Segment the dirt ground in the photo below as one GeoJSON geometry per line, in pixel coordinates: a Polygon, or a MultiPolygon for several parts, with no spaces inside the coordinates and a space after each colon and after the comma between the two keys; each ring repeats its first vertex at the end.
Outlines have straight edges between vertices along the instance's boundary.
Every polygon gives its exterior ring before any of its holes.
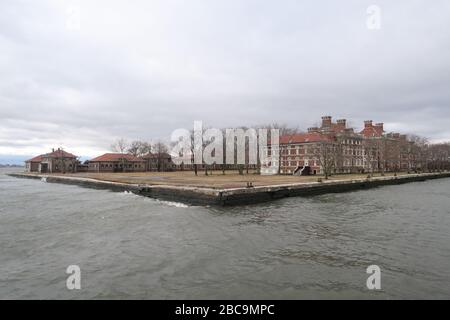
{"type": "MultiPolygon", "coordinates": [[[[283,175],[263,176],[253,173],[239,175],[237,171],[226,171],[224,176],[221,171],[214,171],[207,176],[202,170],[196,177],[193,171],[179,171],[177,172],[147,172],[125,173],[85,173],[65,174],[64,176],[82,177],[108,181],[135,184],[162,185],[189,186],[215,188],[220,189],[246,187],[249,181],[255,186],[263,186],[296,183],[316,182],[320,178],[324,178],[321,176],[301,176],[283,175]]],[[[328,179],[334,181],[353,179],[359,179],[366,178],[368,174],[346,174],[344,175],[334,175],[328,179]]],[[[373,176],[380,176],[378,174],[373,176]]]]}

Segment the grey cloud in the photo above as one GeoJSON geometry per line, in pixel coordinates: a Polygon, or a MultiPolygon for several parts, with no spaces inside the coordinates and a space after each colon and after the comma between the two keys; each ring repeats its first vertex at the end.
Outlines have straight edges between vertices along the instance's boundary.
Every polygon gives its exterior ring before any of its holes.
{"type": "Polygon", "coordinates": [[[136,1],[127,5],[121,1],[63,1],[49,0],[40,2],[20,1],[2,1],[0,13],[0,118],[0,152],[28,153],[42,147],[60,143],[70,148],[84,147],[81,151],[91,154],[106,149],[114,138],[168,138],[172,130],[181,127],[190,128],[194,120],[203,120],[207,125],[225,127],[276,122],[306,128],[316,122],[325,114],[348,118],[352,124],[360,127],[366,118],[385,122],[387,130],[400,130],[423,135],[435,140],[450,140],[450,91],[450,4],[446,1],[378,1],[382,14],[382,28],[378,32],[366,29],[366,9],[373,2],[350,0],[342,2],[328,1],[199,1],[136,1]],[[68,5],[79,5],[81,12],[81,30],[66,29],[68,5]]]}

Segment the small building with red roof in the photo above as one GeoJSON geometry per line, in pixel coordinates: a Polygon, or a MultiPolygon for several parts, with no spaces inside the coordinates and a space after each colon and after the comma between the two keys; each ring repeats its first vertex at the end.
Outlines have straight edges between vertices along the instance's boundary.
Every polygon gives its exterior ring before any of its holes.
{"type": "Polygon", "coordinates": [[[146,161],[143,159],[134,156],[130,154],[118,153],[106,153],[90,160],[89,163],[88,171],[93,172],[142,172],[146,170],[146,161]]]}
{"type": "Polygon", "coordinates": [[[25,167],[27,172],[50,173],[59,173],[76,172],[79,162],[77,156],[58,148],[57,150],[53,149],[52,152],[34,157],[26,161],[25,162],[25,167]]]}
{"type": "Polygon", "coordinates": [[[25,168],[27,172],[39,172],[39,165],[42,160],[42,155],[38,155],[40,156],[37,156],[25,161],[25,168]]]}

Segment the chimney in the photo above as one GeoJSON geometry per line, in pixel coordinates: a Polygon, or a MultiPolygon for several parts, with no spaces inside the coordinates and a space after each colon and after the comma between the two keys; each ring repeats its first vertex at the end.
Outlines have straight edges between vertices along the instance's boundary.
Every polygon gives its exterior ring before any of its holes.
{"type": "Polygon", "coordinates": [[[364,122],[365,128],[369,128],[373,126],[373,121],[371,120],[367,120],[365,121],[364,122]]]}
{"type": "Polygon", "coordinates": [[[337,122],[339,128],[344,129],[346,128],[346,119],[338,119],[337,122]]]}
{"type": "Polygon", "coordinates": [[[375,124],[375,127],[379,129],[380,129],[381,132],[384,132],[384,123],[379,123],[375,124]]]}
{"type": "Polygon", "coordinates": [[[52,152],[55,152],[55,150],[56,149],[52,148],[52,152]]]}
{"type": "Polygon", "coordinates": [[[330,116],[323,116],[322,119],[322,126],[323,128],[327,128],[331,127],[332,121],[332,117],[330,116]]]}
{"type": "Polygon", "coordinates": [[[311,127],[309,128],[308,129],[308,133],[317,133],[319,132],[319,128],[317,127],[311,127]]]}

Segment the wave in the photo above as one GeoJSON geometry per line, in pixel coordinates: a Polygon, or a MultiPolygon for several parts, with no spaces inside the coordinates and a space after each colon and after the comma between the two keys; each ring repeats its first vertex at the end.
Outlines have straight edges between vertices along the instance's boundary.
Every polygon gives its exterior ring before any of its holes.
{"type": "Polygon", "coordinates": [[[155,199],[156,202],[166,205],[181,208],[187,208],[190,206],[188,205],[183,203],[171,201],[167,201],[163,200],[155,199]]]}
{"type": "Polygon", "coordinates": [[[159,204],[175,207],[180,208],[187,208],[190,206],[186,204],[174,201],[169,201],[152,198],[145,197],[145,198],[130,191],[124,191],[118,194],[122,195],[133,196],[141,198],[151,200],[149,201],[155,202],[159,204]]]}
{"type": "Polygon", "coordinates": [[[129,195],[138,196],[136,194],[130,191],[124,191],[119,194],[124,195],[129,195]]]}

